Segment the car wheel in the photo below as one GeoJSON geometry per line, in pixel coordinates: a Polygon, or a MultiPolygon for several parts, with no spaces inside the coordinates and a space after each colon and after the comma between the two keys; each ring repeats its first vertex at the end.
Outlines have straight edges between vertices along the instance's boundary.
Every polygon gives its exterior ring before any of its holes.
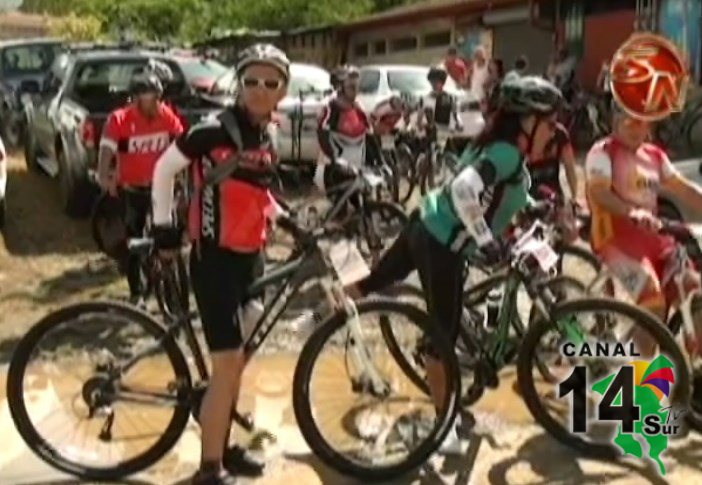
{"type": "Polygon", "coordinates": [[[2,123],[0,126],[0,133],[7,150],[13,150],[19,147],[21,143],[22,133],[21,124],[16,120],[16,116],[9,112],[6,112],[2,123]]]}
{"type": "Polygon", "coordinates": [[[71,217],[80,218],[87,217],[90,213],[98,190],[90,182],[86,172],[71,165],[64,151],[60,149],[57,153],[59,168],[59,181],[61,202],[65,213],[71,217]]]}
{"type": "Polygon", "coordinates": [[[38,151],[37,147],[36,140],[32,132],[29,129],[25,131],[24,149],[24,153],[25,161],[28,170],[33,171],[39,171],[38,158],[38,151]]]}

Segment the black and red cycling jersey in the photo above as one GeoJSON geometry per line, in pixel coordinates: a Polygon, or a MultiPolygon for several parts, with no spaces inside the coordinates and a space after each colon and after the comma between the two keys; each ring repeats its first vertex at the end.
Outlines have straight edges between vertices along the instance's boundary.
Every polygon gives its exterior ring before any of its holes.
{"type": "Polygon", "coordinates": [[[120,186],[147,187],[151,185],[155,164],[161,155],[175,138],[183,134],[183,127],[177,115],[164,103],[159,103],[158,110],[155,118],[151,119],[144,116],[135,104],[116,110],[111,113],[106,123],[100,143],[101,147],[107,147],[117,154],[117,162],[118,182],[120,186]]]}
{"type": "Polygon", "coordinates": [[[390,134],[395,128],[397,124],[403,116],[403,110],[401,107],[398,109],[394,108],[389,98],[381,102],[374,108],[370,116],[372,121],[375,134],[382,136],[390,134]]]}
{"type": "Polygon", "coordinates": [[[349,103],[337,97],[332,97],[322,111],[319,118],[318,129],[318,137],[321,150],[333,163],[339,158],[343,158],[353,166],[360,166],[364,164],[366,147],[366,136],[371,130],[370,120],[361,106],[357,102],[349,103]]]}
{"type": "MultiPolygon", "coordinates": [[[[195,192],[189,212],[189,228],[192,241],[197,241],[203,238],[229,250],[247,253],[259,251],[266,242],[267,221],[275,207],[273,198],[269,190],[272,174],[271,170],[259,170],[253,166],[269,165],[276,160],[274,135],[271,126],[253,125],[241,107],[231,108],[239,129],[242,146],[236,145],[218,118],[211,118],[191,128],[189,132],[174,143],[175,151],[169,149],[161,163],[172,165],[170,169],[174,174],[190,165],[195,192]],[[240,166],[221,182],[208,185],[204,183],[206,173],[212,168],[232,161],[232,155],[245,155],[249,161],[246,168],[240,166]]],[[[172,197],[169,193],[160,193],[160,185],[154,185],[154,219],[156,224],[161,223],[161,207],[167,206],[172,197]]]]}
{"type": "Polygon", "coordinates": [[[527,151],[527,167],[531,176],[531,194],[537,194],[539,186],[545,185],[562,195],[562,189],[560,183],[560,169],[562,160],[567,151],[572,154],[573,150],[568,130],[561,124],[556,122],[555,127],[547,127],[545,122],[535,128],[530,141],[526,135],[520,137],[520,148],[527,151]],[[536,140],[542,136],[549,136],[546,141],[536,140]],[[542,147],[539,152],[535,151],[538,147],[542,147]],[[531,147],[531,149],[524,148],[531,147]]]}

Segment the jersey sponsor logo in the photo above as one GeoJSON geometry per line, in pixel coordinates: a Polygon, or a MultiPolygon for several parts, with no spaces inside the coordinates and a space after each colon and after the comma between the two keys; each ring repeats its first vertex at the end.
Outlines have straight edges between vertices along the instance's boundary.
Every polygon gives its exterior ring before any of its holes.
{"type": "MultiPolygon", "coordinates": [[[[213,185],[206,185],[202,192],[202,226],[201,230],[204,237],[211,239],[215,239],[216,235],[215,230],[215,212],[214,189],[213,185]]],[[[207,157],[203,157],[202,160],[203,168],[205,173],[212,168],[213,165],[207,157]]]]}
{"type": "Polygon", "coordinates": [[[128,141],[128,153],[135,153],[139,154],[152,153],[159,153],[164,151],[168,148],[170,141],[169,134],[165,132],[154,133],[154,134],[135,136],[130,137],[128,141]]]}

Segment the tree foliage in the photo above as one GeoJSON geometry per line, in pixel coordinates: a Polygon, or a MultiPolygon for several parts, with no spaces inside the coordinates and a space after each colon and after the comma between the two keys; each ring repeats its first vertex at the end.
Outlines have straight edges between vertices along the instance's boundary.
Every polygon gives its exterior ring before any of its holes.
{"type": "Polygon", "coordinates": [[[349,1],[329,0],[120,0],[115,2],[103,0],[24,0],[20,10],[72,18],[71,23],[76,17],[99,21],[102,31],[114,37],[125,31],[130,31],[143,38],[158,40],[178,39],[183,40],[195,40],[207,37],[213,29],[221,30],[242,28],[274,30],[283,30],[348,21],[373,12],[414,2],[418,0],[355,0],[349,1]]]}
{"type": "Polygon", "coordinates": [[[85,15],[79,16],[72,12],[67,15],[62,17],[54,17],[51,21],[49,25],[50,32],[52,36],[61,38],[70,41],[80,42],[81,41],[93,41],[102,38],[102,22],[96,17],[89,15],[85,15]]]}

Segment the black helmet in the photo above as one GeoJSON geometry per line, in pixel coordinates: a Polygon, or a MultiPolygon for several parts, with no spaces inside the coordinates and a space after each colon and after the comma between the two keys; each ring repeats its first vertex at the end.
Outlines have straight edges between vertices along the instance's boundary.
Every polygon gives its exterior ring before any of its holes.
{"type": "Polygon", "coordinates": [[[143,68],[134,74],[130,82],[130,90],[133,94],[137,94],[147,92],[155,92],[160,95],[163,94],[164,88],[173,81],[173,72],[167,64],[161,61],[150,59],[148,63],[143,68]]]}
{"type": "Polygon", "coordinates": [[[287,81],[290,76],[290,62],[286,54],[281,49],[271,44],[259,43],[251,46],[245,49],[239,53],[236,68],[238,76],[241,76],[249,65],[256,64],[261,64],[268,65],[277,69],[287,81]]]}
{"type": "Polygon", "coordinates": [[[435,66],[430,68],[426,78],[431,82],[438,81],[442,83],[446,82],[448,75],[446,70],[442,67],[435,66]]]}
{"type": "Polygon", "coordinates": [[[538,76],[524,76],[522,77],[511,77],[503,82],[500,88],[500,104],[506,111],[525,114],[532,113],[539,113],[544,114],[554,112],[560,107],[563,102],[563,97],[561,91],[552,83],[538,76]]]}

